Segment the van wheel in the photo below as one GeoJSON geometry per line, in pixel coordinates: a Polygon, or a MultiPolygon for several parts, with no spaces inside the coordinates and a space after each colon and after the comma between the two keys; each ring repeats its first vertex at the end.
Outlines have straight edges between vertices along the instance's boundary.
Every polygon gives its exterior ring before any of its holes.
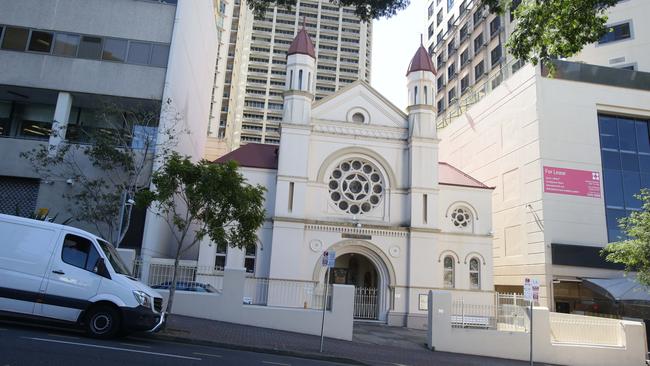
{"type": "Polygon", "coordinates": [[[96,338],[101,338],[103,339],[112,338],[116,336],[120,329],[120,316],[116,309],[110,306],[104,305],[99,305],[88,310],[88,313],[86,317],[86,331],[89,336],[96,338]]]}

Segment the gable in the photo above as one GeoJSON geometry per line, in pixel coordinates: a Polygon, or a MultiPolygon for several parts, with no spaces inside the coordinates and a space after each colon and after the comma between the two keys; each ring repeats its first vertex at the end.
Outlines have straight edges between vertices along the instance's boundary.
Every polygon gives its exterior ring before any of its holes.
{"type": "Polygon", "coordinates": [[[378,92],[366,83],[362,81],[357,81],[314,104],[312,111],[312,118],[318,120],[323,120],[354,123],[351,118],[353,114],[359,112],[365,116],[364,124],[389,127],[408,128],[408,116],[385,98],[378,92]]]}

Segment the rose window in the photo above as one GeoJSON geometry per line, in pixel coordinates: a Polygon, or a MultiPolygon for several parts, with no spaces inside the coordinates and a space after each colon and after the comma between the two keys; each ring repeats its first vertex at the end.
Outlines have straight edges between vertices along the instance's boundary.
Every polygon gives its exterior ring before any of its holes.
{"type": "Polygon", "coordinates": [[[342,162],[332,171],[328,184],[330,197],[333,202],[338,208],[347,213],[354,214],[364,214],[369,212],[377,206],[381,201],[384,192],[384,188],[381,174],[375,166],[368,162],[360,160],[347,160],[342,162]]]}
{"type": "Polygon", "coordinates": [[[451,217],[452,222],[456,227],[461,228],[465,228],[469,225],[471,220],[471,216],[469,212],[464,208],[457,208],[452,212],[451,217]]]}

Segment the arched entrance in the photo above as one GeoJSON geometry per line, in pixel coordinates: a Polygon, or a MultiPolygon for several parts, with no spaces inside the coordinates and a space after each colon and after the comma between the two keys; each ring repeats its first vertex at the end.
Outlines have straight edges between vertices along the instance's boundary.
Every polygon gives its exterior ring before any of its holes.
{"type": "MultiPolygon", "coordinates": [[[[336,251],[336,260],[335,265],[330,274],[329,283],[338,284],[346,284],[355,286],[355,319],[371,319],[383,321],[387,321],[387,314],[390,308],[391,284],[395,284],[395,273],[389,259],[380,249],[370,242],[355,240],[346,240],[333,245],[327,249],[336,251]]],[[[314,280],[321,283],[324,279],[326,270],[319,261],[315,267],[314,280]]]]}

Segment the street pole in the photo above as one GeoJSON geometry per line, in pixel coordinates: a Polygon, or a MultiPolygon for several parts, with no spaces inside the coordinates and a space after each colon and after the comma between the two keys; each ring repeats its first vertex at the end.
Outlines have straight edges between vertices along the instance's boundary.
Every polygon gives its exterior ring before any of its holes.
{"type": "Polygon", "coordinates": [[[533,366],[533,302],[531,299],[530,304],[530,366],[533,366]]]}
{"type": "Polygon", "coordinates": [[[323,352],[324,340],[324,327],[325,313],[327,304],[328,288],[329,288],[328,283],[329,272],[330,270],[328,265],[326,272],[324,283],[325,290],[324,295],[322,316],[321,331],[320,352],[321,353],[323,352]]]}

